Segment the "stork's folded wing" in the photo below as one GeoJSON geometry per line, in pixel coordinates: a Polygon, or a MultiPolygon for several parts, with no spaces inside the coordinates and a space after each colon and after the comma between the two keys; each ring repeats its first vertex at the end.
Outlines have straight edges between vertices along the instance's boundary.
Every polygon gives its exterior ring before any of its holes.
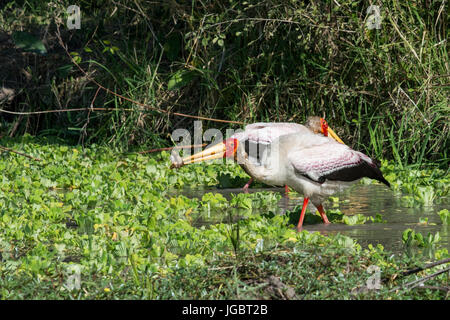
{"type": "Polygon", "coordinates": [[[295,150],[292,150],[288,157],[290,162],[293,167],[296,174],[303,176],[315,182],[322,183],[327,180],[336,181],[354,181],[366,177],[374,179],[384,183],[389,186],[389,184],[384,178],[376,163],[371,158],[360,152],[353,150],[346,145],[333,143],[295,150]]]}

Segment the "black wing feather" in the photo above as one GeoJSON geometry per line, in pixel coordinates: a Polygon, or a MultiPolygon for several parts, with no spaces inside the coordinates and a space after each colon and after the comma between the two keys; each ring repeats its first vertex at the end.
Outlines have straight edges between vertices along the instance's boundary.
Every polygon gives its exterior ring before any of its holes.
{"type": "Polygon", "coordinates": [[[361,178],[366,177],[379,181],[390,187],[390,183],[384,178],[379,168],[375,163],[372,165],[361,159],[361,162],[355,166],[347,167],[337,170],[325,175],[319,177],[319,180],[325,181],[325,179],[333,181],[348,181],[346,182],[357,180],[361,178]]]}

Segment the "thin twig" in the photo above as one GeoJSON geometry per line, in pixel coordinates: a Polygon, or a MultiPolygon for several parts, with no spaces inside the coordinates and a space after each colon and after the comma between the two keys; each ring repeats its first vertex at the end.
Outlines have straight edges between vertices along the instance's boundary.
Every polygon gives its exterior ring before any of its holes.
{"type": "Polygon", "coordinates": [[[14,150],[6,147],[0,146],[0,150],[1,149],[5,151],[15,153],[19,155],[23,156],[36,161],[42,161],[42,159],[36,158],[20,152],[14,150]]]}
{"type": "Polygon", "coordinates": [[[442,264],[449,263],[450,263],[450,258],[446,258],[448,259],[445,259],[428,264],[422,267],[419,267],[402,272],[402,276],[404,276],[412,274],[428,269],[442,264]]]}
{"type": "Polygon", "coordinates": [[[414,281],[410,282],[394,288],[389,291],[390,292],[392,292],[398,290],[402,288],[409,287],[409,289],[412,289],[416,287],[422,283],[435,277],[443,273],[450,271],[450,267],[447,268],[439,271],[438,271],[432,274],[414,281]]]}
{"type": "Polygon", "coordinates": [[[435,286],[423,285],[425,286],[416,287],[416,289],[424,289],[437,290],[441,291],[448,292],[450,291],[450,287],[445,287],[435,286]]]}
{"type": "Polygon", "coordinates": [[[86,107],[82,108],[65,109],[45,110],[41,111],[21,112],[12,111],[1,109],[0,108],[0,112],[9,114],[18,115],[35,115],[53,113],[67,112],[82,111],[134,111],[137,109],[131,109],[109,108],[97,108],[86,107]]]}
{"type": "Polygon", "coordinates": [[[153,149],[139,152],[136,152],[139,154],[152,153],[154,152],[167,151],[174,149],[184,149],[202,147],[208,145],[205,143],[203,144],[192,145],[182,146],[169,147],[153,149]]]}

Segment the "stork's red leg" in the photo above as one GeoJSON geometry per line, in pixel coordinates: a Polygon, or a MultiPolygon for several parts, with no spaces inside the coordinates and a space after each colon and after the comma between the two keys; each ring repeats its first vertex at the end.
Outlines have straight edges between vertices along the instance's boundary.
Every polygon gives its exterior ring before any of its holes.
{"type": "Polygon", "coordinates": [[[286,184],[285,186],[285,194],[288,194],[289,190],[289,188],[286,184]]]}
{"type": "Polygon", "coordinates": [[[299,220],[297,227],[297,231],[299,232],[301,231],[304,218],[305,213],[309,199],[310,198],[306,197],[305,196],[302,209],[299,220]]]}
{"type": "Polygon", "coordinates": [[[253,181],[253,178],[249,178],[251,179],[244,185],[243,190],[246,194],[247,193],[249,188],[249,187],[253,181]]]}
{"type": "Polygon", "coordinates": [[[320,204],[317,208],[321,216],[324,223],[326,224],[330,224],[330,223],[326,215],[322,205],[320,204]]]}

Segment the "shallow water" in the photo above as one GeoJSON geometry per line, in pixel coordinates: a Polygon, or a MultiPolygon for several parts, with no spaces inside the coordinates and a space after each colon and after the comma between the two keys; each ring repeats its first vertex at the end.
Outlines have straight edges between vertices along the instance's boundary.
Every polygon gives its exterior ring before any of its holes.
{"type": "MultiPolygon", "coordinates": [[[[448,197],[438,204],[427,207],[417,207],[409,208],[402,205],[401,194],[395,192],[380,184],[357,184],[333,196],[339,198],[338,204],[328,200],[323,204],[324,208],[340,209],[345,215],[361,214],[374,217],[379,213],[387,223],[376,223],[368,222],[364,224],[351,226],[341,223],[334,223],[327,225],[321,223],[315,224],[304,223],[303,229],[310,231],[317,231],[325,235],[338,233],[349,236],[357,241],[363,248],[370,244],[374,245],[381,244],[389,251],[398,252],[405,250],[402,240],[403,231],[409,228],[426,236],[430,233],[440,232],[441,240],[436,248],[450,248],[450,227],[443,225],[437,212],[450,207],[448,197]],[[419,224],[419,218],[428,218],[428,224],[419,224]]],[[[249,193],[263,191],[279,192],[283,197],[274,210],[277,214],[283,214],[287,210],[292,210],[295,206],[303,204],[303,198],[301,194],[291,192],[286,196],[283,188],[257,188],[249,189],[249,193]]],[[[182,194],[188,197],[200,198],[207,192],[220,193],[226,198],[231,198],[231,194],[237,194],[242,192],[241,188],[231,189],[187,189],[172,194],[182,194]]],[[[203,215],[195,218],[193,223],[198,226],[230,221],[220,210],[213,212],[207,216],[203,215]]],[[[315,207],[310,203],[307,209],[315,213],[315,207]]],[[[257,207],[253,213],[263,213],[257,207]]]]}

